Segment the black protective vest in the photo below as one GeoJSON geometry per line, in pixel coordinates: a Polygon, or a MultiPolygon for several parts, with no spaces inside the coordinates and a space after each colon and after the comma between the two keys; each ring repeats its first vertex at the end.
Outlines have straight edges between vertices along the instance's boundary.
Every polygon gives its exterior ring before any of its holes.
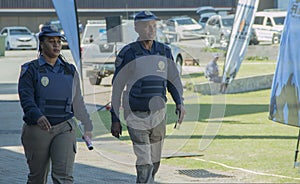
{"type": "Polygon", "coordinates": [[[65,62],[63,69],[55,73],[47,69],[46,66],[39,66],[38,60],[34,60],[33,63],[37,71],[36,80],[36,84],[35,88],[36,90],[35,95],[35,99],[38,106],[43,114],[47,117],[51,124],[56,124],[66,120],[73,116],[72,107],[73,88],[74,70],[72,70],[71,65],[65,62]]]}
{"type": "Polygon", "coordinates": [[[167,72],[167,59],[165,55],[165,47],[163,44],[157,43],[159,47],[158,51],[156,55],[148,55],[144,56],[143,52],[140,46],[137,42],[129,44],[134,51],[135,55],[135,60],[130,62],[133,73],[130,76],[125,90],[129,92],[129,103],[131,111],[149,111],[149,101],[154,97],[160,97],[160,102],[154,102],[157,109],[162,109],[166,100],[167,72]]]}

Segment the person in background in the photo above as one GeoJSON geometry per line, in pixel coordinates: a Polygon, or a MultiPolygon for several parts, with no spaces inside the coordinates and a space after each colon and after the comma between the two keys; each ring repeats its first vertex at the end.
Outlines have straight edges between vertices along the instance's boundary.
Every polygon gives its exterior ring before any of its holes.
{"type": "Polygon", "coordinates": [[[171,94],[173,99],[176,104],[176,113],[178,116],[178,124],[182,123],[185,113],[183,102],[183,89],[179,73],[177,69],[171,53],[171,49],[165,44],[155,41],[156,35],[156,21],[159,20],[152,12],[146,11],[141,11],[136,15],[134,20],[135,30],[139,35],[138,40],[127,45],[120,51],[116,59],[115,64],[116,69],[113,78],[112,100],[111,119],[112,117],[111,131],[112,135],[119,138],[122,133],[122,128],[119,116],[119,110],[121,102],[121,97],[123,94],[122,105],[124,112],[124,117],[126,121],[128,130],[133,146],[134,152],[137,158],[136,163],[136,168],[137,176],[136,183],[154,183],[155,175],[159,168],[163,143],[166,132],[166,109],[165,105],[167,100],[166,95],[166,88],[171,94]]]}
{"type": "Polygon", "coordinates": [[[69,184],[73,183],[73,168],[76,150],[76,125],[73,119],[74,116],[84,124],[84,136],[92,137],[92,132],[93,126],[88,113],[81,93],[79,76],[74,65],[67,63],[60,53],[62,46],[61,40],[62,36],[55,26],[43,26],[38,36],[39,40],[39,48],[40,54],[38,59],[23,64],[21,68],[21,72],[19,77],[18,90],[20,101],[24,114],[23,118],[24,122],[21,138],[27,160],[29,171],[27,184],[46,184],[49,168],[51,163],[51,175],[54,184],[69,184]]]}
{"type": "Polygon", "coordinates": [[[219,58],[219,56],[216,52],[213,57],[214,57],[206,66],[204,74],[207,79],[208,77],[208,80],[216,83],[220,83],[222,79],[223,78],[219,76],[219,70],[217,62],[219,58]]]}
{"type": "Polygon", "coordinates": [[[40,24],[39,27],[39,32],[36,33],[35,36],[37,40],[37,51],[39,51],[39,38],[38,38],[40,33],[41,33],[42,28],[44,25],[45,24],[40,24]]]}

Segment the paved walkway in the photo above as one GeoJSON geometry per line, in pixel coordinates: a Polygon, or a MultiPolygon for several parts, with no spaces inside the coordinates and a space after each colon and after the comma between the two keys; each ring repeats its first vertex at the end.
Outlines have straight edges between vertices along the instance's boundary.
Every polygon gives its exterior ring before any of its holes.
{"type": "MultiPolygon", "coordinates": [[[[131,150],[131,146],[120,142],[113,138],[106,138],[104,139],[98,139],[93,141],[95,149],[93,151],[89,151],[81,140],[78,140],[78,150],[76,156],[76,160],[74,174],[75,180],[77,184],[97,183],[135,183],[135,170],[134,163],[135,159],[131,150]],[[114,148],[118,148],[115,151],[114,148]]],[[[0,183],[6,183],[21,184],[25,183],[28,171],[22,146],[20,141],[22,122],[22,112],[18,100],[3,101],[3,95],[0,95],[2,99],[0,102],[0,114],[1,118],[0,129],[0,164],[0,183]]],[[[162,164],[156,178],[157,183],[192,183],[207,182],[211,180],[215,182],[221,178],[215,180],[212,178],[191,177],[183,174],[179,174],[179,170],[185,170],[186,168],[175,167],[162,164]]],[[[48,183],[52,183],[50,176],[48,183]]]]}

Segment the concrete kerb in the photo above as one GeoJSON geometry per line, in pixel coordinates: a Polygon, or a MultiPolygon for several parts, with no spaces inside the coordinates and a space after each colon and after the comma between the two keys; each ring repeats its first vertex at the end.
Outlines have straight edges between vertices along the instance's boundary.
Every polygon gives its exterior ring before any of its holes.
{"type": "MultiPolygon", "coordinates": [[[[226,89],[226,94],[237,93],[253,91],[272,88],[271,87],[274,74],[267,74],[265,75],[255,76],[240,78],[233,80],[228,86],[227,91],[226,89]]],[[[193,85],[193,91],[196,92],[200,93],[204,95],[212,95],[219,94],[220,92],[220,83],[206,82],[205,83],[201,83],[193,85]]]]}

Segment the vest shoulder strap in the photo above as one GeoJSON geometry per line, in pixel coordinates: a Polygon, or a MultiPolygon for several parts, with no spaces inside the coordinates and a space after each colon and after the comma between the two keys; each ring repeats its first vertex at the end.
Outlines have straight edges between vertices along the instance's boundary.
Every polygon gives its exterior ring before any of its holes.
{"type": "Polygon", "coordinates": [[[166,54],[165,50],[166,48],[164,44],[158,43],[158,51],[161,56],[165,56],[165,52],[166,54]]]}
{"type": "Polygon", "coordinates": [[[70,75],[74,76],[76,70],[74,66],[68,62],[67,63],[66,59],[61,55],[60,54],[58,58],[64,63],[64,73],[67,75],[72,74],[70,75]]]}
{"type": "Polygon", "coordinates": [[[35,68],[38,68],[39,67],[38,60],[36,58],[35,60],[31,60],[33,61],[29,62],[33,64],[35,68]]]}
{"type": "Polygon", "coordinates": [[[72,74],[70,75],[74,76],[76,68],[75,70],[75,67],[73,65],[67,62],[64,62],[65,66],[64,64],[64,73],[67,75],[72,74]]]}
{"type": "Polygon", "coordinates": [[[46,73],[46,71],[45,67],[40,67],[38,61],[38,59],[34,59],[36,60],[33,60],[29,63],[33,63],[32,64],[39,73],[46,73]]]}
{"type": "Polygon", "coordinates": [[[134,42],[129,44],[131,48],[132,50],[133,48],[134,53],[139,56],[139,55],[143,55],[143,52],[138,42],[134,42]]]}

